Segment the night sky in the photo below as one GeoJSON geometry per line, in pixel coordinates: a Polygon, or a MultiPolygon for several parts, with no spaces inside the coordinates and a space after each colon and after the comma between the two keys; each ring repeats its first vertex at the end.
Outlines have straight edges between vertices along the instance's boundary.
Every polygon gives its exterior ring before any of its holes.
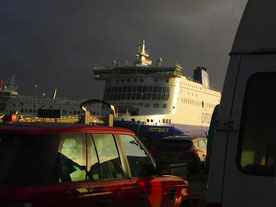
{"type": "Polygon", "coordinates": [[[136,46],[144,38],[147,42],[147,50],[154,63],[162,56],[164,64],[170,65],[175,61],[184,67],[183,74],[192,77],[192,71],[197,66],[205,66],[209,73],[212,87],[222,90],[224,80],[229,58],[229,54],[241,16],[247,1],[242,0],[96,0],[0,0],[0,79],[9,78],[15,74],[20,94],[35,95],[35,89],[34,85],[38,84],[38,94],[46,93],[50,97],[53,91],[57,87],[57,96],[75,98],[99,98],[100,88],[104,83],[92,79],[93,75],[92,70],[95,64],[106,66],[111,64],[113,59],[122,63],[127,60],[131,62],[135,59],[136,46]]]}

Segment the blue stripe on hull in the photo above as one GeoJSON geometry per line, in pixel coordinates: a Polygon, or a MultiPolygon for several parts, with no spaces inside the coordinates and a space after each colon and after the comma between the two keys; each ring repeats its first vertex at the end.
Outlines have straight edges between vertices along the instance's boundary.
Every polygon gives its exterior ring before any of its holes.
{"type": "Polygon", "coordinates": [[[114,121],[114,126],[126,128],[131,130],[141,139],[146,143],[144,144],[151,144],[155,142],[157,142],[162,138],[166,136],[186,135],[193,136],[202,136],[206,137],[208,132],[208,127],[197,126],[187,125],[176,124],[165,126],[154,126],[138,124],[139,123],[128,121],[114,121]]]}

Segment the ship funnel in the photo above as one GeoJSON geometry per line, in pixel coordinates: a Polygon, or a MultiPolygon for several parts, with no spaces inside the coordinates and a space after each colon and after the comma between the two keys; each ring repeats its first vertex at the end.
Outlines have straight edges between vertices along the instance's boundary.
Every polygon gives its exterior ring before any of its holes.
{"type": "Polygon", "coordinates": [[[206,88],[210,88],[209,81],[209,76],[207,72],[207,69],[204,67],[200,67],[198,65],[194,71],[194,80],[200,83],[206,88]]]}

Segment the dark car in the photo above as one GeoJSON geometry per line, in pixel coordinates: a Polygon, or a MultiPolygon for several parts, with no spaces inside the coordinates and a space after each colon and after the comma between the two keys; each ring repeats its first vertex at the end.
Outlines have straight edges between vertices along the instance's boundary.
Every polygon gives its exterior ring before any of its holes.
{"type": "Polygon", "coordinates": [[[0,124],[0,206],[19,207],[37,207],[56,206],[60,207],[101,206],[174,206],[191,205],[188,182],[179,177],[167,175],[158,175],[154,160],[140,141],[130,130],[119,128],[73,124],[43,123],[17,123],[0,124]]]}
{"type": "Polygon", "coordinates": [[[168,162],[171,164],[182,163],[187,164],[189,172],[203,172],[205,169],[205,162],[206,154],[207,138],[203,137],[178,136],[169,136],[161,139],[159,144],[154,148],[150,148],[152,153],[157,161],[163,161],[168,162]]]}

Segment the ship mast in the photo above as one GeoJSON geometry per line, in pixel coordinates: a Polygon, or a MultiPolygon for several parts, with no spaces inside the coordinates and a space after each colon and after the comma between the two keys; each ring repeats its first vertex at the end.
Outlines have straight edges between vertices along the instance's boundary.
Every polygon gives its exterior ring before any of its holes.
{"type": "Polygon", "coordinates": [[[145,40],[142,40],[142,43],[141,43],[137,45],[138,49],[136,53],[136,58],[135,65],[138,66],[150,66],[152,64],[152,60],[148,59],[149,55],[149,53],[147,53],[145,47],[146,47],[145,44],[145,40]]]}

